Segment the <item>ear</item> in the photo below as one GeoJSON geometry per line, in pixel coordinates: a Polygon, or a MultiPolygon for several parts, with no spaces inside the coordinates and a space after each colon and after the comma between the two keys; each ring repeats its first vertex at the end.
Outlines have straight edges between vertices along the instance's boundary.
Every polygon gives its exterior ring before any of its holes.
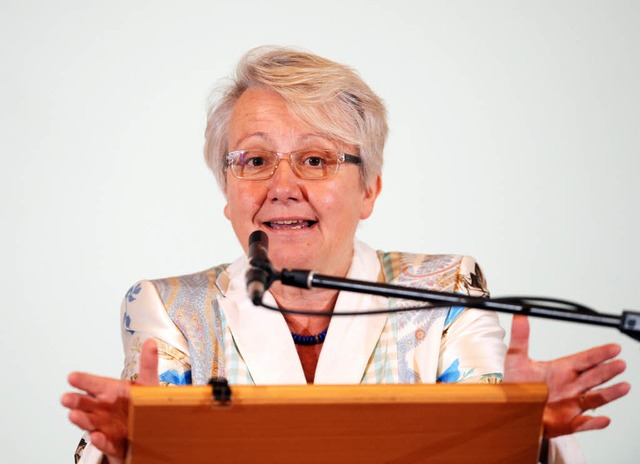
{"type": "Polygon", "coordinates": [[[225,217],[229,220],[231,219],[230,217],[230,213],[229,209],[230,209],[228,201],[225,205],[223,210],[224,212],[225,217]]]}
{"type": "Polygon", "coordinates": [[[380,193],[382,186],[382,180],[380,174],[376,178],[364,191],[363,201],[360,218],[362,220],[367,219],[372,214],[375,203],[377,198],[380,193]]]}

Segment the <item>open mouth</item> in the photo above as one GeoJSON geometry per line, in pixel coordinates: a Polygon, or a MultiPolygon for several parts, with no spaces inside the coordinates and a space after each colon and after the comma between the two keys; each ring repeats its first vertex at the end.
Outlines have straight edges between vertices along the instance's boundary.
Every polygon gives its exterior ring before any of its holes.
{"type": "Polygon", "coordinates": [[[317,221],[307,220],[279,220],[275,221],[270,221],[263,223],[268,227],[272,229],[279,230],[292,230],[303,229],[311,227],[317,223],[317,221]]]}

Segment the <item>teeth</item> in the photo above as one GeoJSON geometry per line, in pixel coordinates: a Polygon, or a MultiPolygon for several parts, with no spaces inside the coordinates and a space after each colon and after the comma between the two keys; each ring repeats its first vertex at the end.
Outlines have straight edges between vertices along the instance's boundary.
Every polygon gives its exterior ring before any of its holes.
{"type": "Polygon", "coordinates": [[[278,220],[276,221],[271,221],[268,223],[270,227],[275,228],[284,228],[294,230],[305,228],[311,225],[310,221],[302,220],[278,220]]]}

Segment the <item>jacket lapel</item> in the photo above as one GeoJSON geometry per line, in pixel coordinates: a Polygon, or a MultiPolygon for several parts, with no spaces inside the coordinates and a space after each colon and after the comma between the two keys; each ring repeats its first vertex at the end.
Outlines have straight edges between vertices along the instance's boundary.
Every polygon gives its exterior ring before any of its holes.
{"type": "MultiPolygon", "coordinates": [[[[283,317],[280,313],[263,308],[254,306],[247,295],[244,282],[244,277],[248,264],[246,258],[241,258],[229,266],[228,270],[230,279],[228,288],[220,302],[238,350],[246,365],[256,385],[305,384],[306,380],[292,339],[286,323],[283,317]]],[[[276,307],[276,302],[271,294],[267,292],[264,296],[265,303],[276,307]]]]}
{"type": "MultiPolygon", "coordinates": [[[[334,316],[331,320],[327,336],[322,349],[316,371],[314,383],[319,384],[356,384],[360,383],[366,369],[367,365],[387,320],[387,314],[365,316],[334,316]]],[[[373,282],[377,281],[381,270],[380,262],[374,250],[360,242],[356,242],[353,261],[347,277],[353,279],[358,279],[373,282]]],[[[360,311],[387,308],[386,298],[350,292],[341,292],[337,299],[334,313],[360,311]]]]}

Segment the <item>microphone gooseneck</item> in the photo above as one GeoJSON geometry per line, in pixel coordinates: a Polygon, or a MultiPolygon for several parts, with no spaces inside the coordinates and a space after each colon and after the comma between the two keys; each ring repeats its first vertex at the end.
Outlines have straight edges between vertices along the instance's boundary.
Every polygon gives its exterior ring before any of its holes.
{"type": "Polygon", "coordinates": [[[475,297],[462,294],[396,285],[387,283],[371,282],[319,274],[307,270],[283,269],[279,272],[275,270],[268,256],[268,237],[263,231],[257,230],[250,235],[248,243],[248,255],[250,266],[246,274],[247,292],[254,305],[289,314],[301,314],[320,317],[367,315],[456,306],[482,309],[513,314],[524,314],[530,316],[554,319],[615,328],[640,342],[640,311],[623,311],[622,316],[605,314],[568,301],[541,297],[511,297],[495,298],[475,297]],[[416,307],[383,308],[375,310],[342,311],[329,313],[273,307],[262,303],[263,294],[275,280],[279,280],[285,285],[308,289],[321,288],[427,302],[430,306],[416,307]]]}
{"type": "Polygon", "coordinates": [[[246,274],[247,290],[250,299],[256,305],[260,305],[265,291],[269,288],[274,279],[274,270],[268,256],[268,237],[266,233],[257,229],[249,236],[247,253],[250,266],[246,274]]]}

